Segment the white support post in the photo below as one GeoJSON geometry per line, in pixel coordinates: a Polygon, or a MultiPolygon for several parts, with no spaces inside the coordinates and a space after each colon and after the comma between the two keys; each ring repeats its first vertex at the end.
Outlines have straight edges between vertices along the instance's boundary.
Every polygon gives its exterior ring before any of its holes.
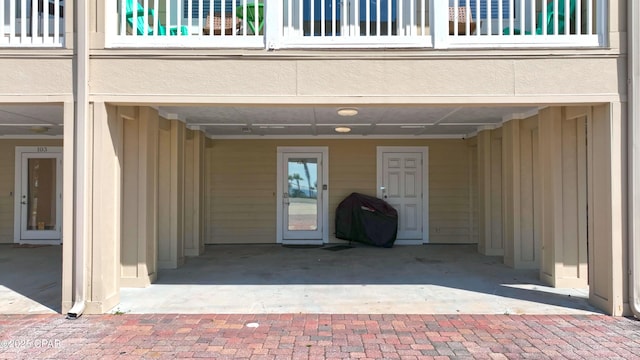
{"type": "Polygon", "coordinates": [[[433,34],[434,48],[439,49],[446,48],[448,44],[447,40],[449,35],[448,30],[448,17],[448,3],[445,1],[432,1],[433,6],[431,18],[431,22],[433,29],[433,34]]]}
{"type": "Polygon", "coordinates": [[[282,28],[284,24],[283,17],[283,0],[272,0],[265,4],[264,13],[265,20],[264,29],[266,49],[270,50],[279,49],[282,36],[282,28]]]}

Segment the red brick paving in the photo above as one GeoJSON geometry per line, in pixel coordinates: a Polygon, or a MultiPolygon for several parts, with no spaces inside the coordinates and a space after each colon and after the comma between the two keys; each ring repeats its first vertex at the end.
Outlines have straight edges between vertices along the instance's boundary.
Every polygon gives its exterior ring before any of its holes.
{"type": "Polygon", "coordinates": [[[0,315],[0,359],[48,358],[55,359],[170,359],[176,358],[217,359],[490,359],[640,359],[640,320],[602,316],[452,315],[314,315],[307,314],[255,315],[125,315],[83,316],[76,320],[66,320],[62,315],[0,315]],[[257,323],[258,327],[247,327],[248,323],[257,323]]]}

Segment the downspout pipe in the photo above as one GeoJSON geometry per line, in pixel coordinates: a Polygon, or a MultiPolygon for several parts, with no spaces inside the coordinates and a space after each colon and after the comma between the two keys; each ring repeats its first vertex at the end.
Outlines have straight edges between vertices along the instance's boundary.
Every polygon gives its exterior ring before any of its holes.
{"type": "Polygon", "coordinates": [[[74,123],[74,199],[74,212],[73,263],[73,305],[67,314],[67,319],[77,319],[82,315],[86,306],[87,284],[86,274],[87,270],[86,261],[86,251],[88,238],[87,195],[88,186],[87,182],[89,169],[87,155],[89,137],[87,125],[89,110],[88,92],[89,56],[89,1],[83,0],[74,1],[75,17],[74,46],[75,52],[74,83],[75,116],[74,123]]]}
{"type": "Polygon", "coordinates": [[[628,14],[627,34],[628,46],[628,155],[628,189],[630,194],[628,207],[629,255],[629,302],[631,310],[636,318],[640,318],[640,193],[640,2],[636,0],[627,0],[628,14]]]}

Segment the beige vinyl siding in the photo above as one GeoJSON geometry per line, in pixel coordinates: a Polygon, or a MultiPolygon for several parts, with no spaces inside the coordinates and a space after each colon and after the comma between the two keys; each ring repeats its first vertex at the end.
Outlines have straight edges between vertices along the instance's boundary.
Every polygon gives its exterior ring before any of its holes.
{"type": "Polygon", "coordinates": [[[477,177],[471,177],[475,148],[465,140],[277,140],[273,139],[241,140],[213,140],[209,139],[205,156],[207,176],[206,193],[206,243],[274,243],[276,238],[276,187],[277,171],[276,166],[278,146],[327,146],[329,151],[329,232],[331,241],[337,241],[333,238],[335,209],[342,200],[352,192],[358,192],[376,196],[376,146],[427,146],[429,150],[429,205],[430,243],[462,243],[477,242],[477,195],[477,190],[472,191],[471,187],[477,187],[477,177]]]}
{"type": "Polygon", "coordinates": [[[9,139],[5,140],[0,140],[0,243],[14,243],[14,200],[15,152],[15,146],[62,146],[62,140],[26,140],[9,139]]]}
{"type": "MultiPolygon", "coordinates": [[[[430,206],[429,220],[430,224],[430,243],[469,243],[472,226],[470,222],[471,200],[469,153],[470,149],[464,140],[437,141],[435,146],[430,146],[429,176],[430,186],[430,196],[429,200],[430,206]]],[[[473,242],[477,242],[476,235],[473,242]]]]}
{"type": "Polygon", "coordinates": [[[208,238],[206,243],[271,243],[275,242],[276,209],[275,205],[276,163],[276,143],[262,140],[248,141],[214,141],[213,147],[207,149],[205,156],[209,183],[206,193],[209,198],[209,219],[206,223],[208,238]]]}

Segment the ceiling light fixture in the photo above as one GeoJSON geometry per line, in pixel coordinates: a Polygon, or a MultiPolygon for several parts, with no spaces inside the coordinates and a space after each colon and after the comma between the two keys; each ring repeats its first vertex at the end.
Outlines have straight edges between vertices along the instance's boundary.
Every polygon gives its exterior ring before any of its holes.
{"type": "Polygon", "coordinates": [[[358,109],[352,108],[342,108],[337,110],[337,114],[341,116],[349,117],[350,116],[354,116],[358,114],[358,109]]]}
{"type": "Polygon", "coordinates": [[[334,129],[334,130],[339,133],[349,133],[351,130],[351,128],[344,126],[339,126],[334,129]]]}
{"type": "Polygon", "coordinates": [[[30,129],[31,132],[39,134],[47,132],[49,129],[48,127],[42,126],[32,126],[30,129]]]}

